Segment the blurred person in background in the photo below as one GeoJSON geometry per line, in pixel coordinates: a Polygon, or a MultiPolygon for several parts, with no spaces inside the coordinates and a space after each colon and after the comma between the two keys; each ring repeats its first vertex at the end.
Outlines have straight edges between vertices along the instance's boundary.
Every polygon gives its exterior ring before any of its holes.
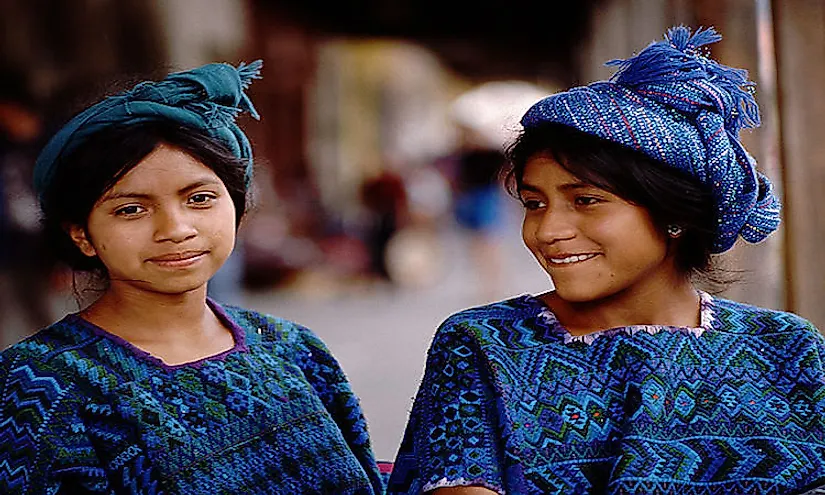
{"type": "Polygon", "coordinates": [[[39,329],[51,323],[49,299],[50,287],[49,283],[54,264],[45,244],[36,197],[31,186],[31,178],[37,153],[41,145],[44,124],[35,100],[23,74],[13,70],[2,70],[0,80],[0,283],[0,303],[0,348],[13,343],[20,335],[12,330],[10,315],[19,313],[28,332],[39,329]]]}
{"type": "Polygon", "coordinates": [[[708,57],[705,46],[722,38],[712,29],[677,27],[630,59],[613,62],[620,68],[613,78],[553,95],[535,104],[522,118],[523,132],[509,149],[508,185],[524,207],[523,240],[554,284],[554,290],[539,295],[526,295],[453,314],[438,328],[390,480],[388,494],[486,494],[798,494],[825,482],[825,365],[825,340],[811,323],[794,314],[756,307],[713,296],[697,288],[696,281],[712,276],[713,256],[728,251],[739,238],[759,243],[779,227],[780,203],[738,138],[741,128],[759,125],[759,112],[745,71],[721,65],[708,57]]]}
{"type": "Polygon", "coordinates": [[[449,114],[458,131],[458,150],[441,164],[453,182],[454,217],[458,225],[469,237],[468,255],[478,278],[478,296],[480,300],[492,301],[501,294],[499,288],[502,282],[504,261],[500,236],[505,219],[505,203],[499,173],[505,162],[503,151],[505,143],[512,138],[517,126],[518,116],[547,93],[533,84],[520,81],[494,81],[482,84],[467,91],[454,100],[450,106],[449,114]]]}
{"type": "Polygon", "coordinates": [[[470,241],[468,251],[478,278],[480,299],[488,300],[494,296],[501,281],[502,259],[502,250],[498,235],[503,222],[504,212],[503,197],[498,173],[505,161],[503,154],[500,150],[478,145],[471,138],[467,139],[455,157],[454,213],[457,224],[468,233],[470,241]]]}
{"type": "Polygon", "coordinates": [[[361,188],[361,199],[368,212],[366,224],[366,243],[370,253],[371,265],[370,274],[379,280],[388,281],[397,286],[409,288],[421,288],[435,284],[444,274],[443,254],[438,232],[445,215],[449,216],[451,197],[450,186],[443,174],[431,165],[408,166],[402,174],[388,169],[364,182],[361,188]]]}
{"type": "Polygon", "coordinates": [[[361,201],[368,213],[366,225],[365,239],[370,255],[370,271],[372,275],[380,280],[391,281],[390,270],[387,264],[387,248],[394,235],[407,224],[409,215],[407,192],[403,178],[398,174],[390,170],[386,170],[373,177],[366,179],[362,184],[360,190],[361,201]]]}
{"type": "Polygon", "coordinates": [[[444,175],[431,164],[422,164],[411,168],[402,176],[407,200],[407,220],[403,228],[396,232],[389,241],[385,251],[385,263],[394,284],[415,289],[433,286],[444,278],[446,269],[443,243],[441,238],[443,229],[448,226],[445,220],[451,217],[452,199],[450,185],[444,175]]]}
{"type": "Polygon", "coordinates": [[[56,133],[40,154],[35,170],[35,186],[52,246],[72,269],[99,274],[102,289],[95,301],[0,354],[0,490],[3,494],[84,493],[206,494],[213,493],[295,494],[304,493],[379,494],[384,490],[360,406],[339,364],[311,330],[284,319],[222,304],[207,297],[207,283],[232,252],[237,229],[245,213],[253,164],[251,146],[235,119],[242,112],[259,117],[244,91],[259,74],[260,62],[245,65],[211,64],[189,71],[172,74],[160,82],[146,82],[85,109],[56,133]]]}

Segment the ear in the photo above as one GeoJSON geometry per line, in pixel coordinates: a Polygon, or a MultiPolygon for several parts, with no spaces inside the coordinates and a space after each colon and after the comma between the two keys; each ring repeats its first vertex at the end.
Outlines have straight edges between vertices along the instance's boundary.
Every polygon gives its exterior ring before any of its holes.
{"type": "Polygon", "coordinates": [[[85,228],[78,225],[73,224],[64,227],[67,233],[74,243],[83,254],[89,257],[93,257],[97,255],[96,251],[89,238],[85,228]]]}

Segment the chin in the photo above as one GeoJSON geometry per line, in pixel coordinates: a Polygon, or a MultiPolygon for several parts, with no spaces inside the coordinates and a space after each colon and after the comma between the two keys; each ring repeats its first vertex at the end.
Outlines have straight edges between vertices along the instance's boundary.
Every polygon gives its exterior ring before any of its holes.
{"type": "Polygon", "coordinates": [[[180,280],[169,280],[169,279],[158,281],[144,285],[144,289],[158,294],[171,295],[180,295],[199,290],[206,287],[208,279],[201,280],[200,277],[198,279],[180,280]]]}
{"type": "Polygon", "coordinates": [[[555,286],[555,291],[558,297],[563,300],[572,303],[589,303],[601,300],[610,297],[619,291],[611,291],[607,289],[599,289],[587,284],[559,284],[555,286]]]}
{"type": "Polygon", "coordinates": [[[201,289],[205,289],[206,284],[201,284],[194,286],[184,286],[178,287],[164,288],[164,290],[159,290],[158,292],[169,295],[182,295],[200,290],[201,289]]]}

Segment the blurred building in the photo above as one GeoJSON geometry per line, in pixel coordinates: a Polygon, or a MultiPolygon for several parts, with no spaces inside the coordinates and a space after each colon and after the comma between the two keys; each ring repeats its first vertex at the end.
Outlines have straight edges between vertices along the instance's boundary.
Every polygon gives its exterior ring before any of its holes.
{"type": "MultiPolygon", "coordinates": [[[[597,0],[569,2],[536,2],[513,0],[506,5],[418,0],[331,2],[311,0],[5,0],[0,7],[0,65],[28,72],[34,92],[52,117],[62,119],[88,97],[99,95],[112,80],[131,81],[208,62],[264,59],[265,79],[251,88],[263,121],[248,125],[259,159],[257,223],[258,239],[272,239],[273,251],[293,254],[271,258],[294,269],[323,260],[323,249],[314,251],[295,239],[313,243],[333,232],[346,231],[359,216],[358,184],[382,172],[419,166],[453,147],[455,136],[447,115],[448,103],[461,92],[486,82],[515,79],[549,87],[564,87],[610,76],[601,62],[638,50],[674,24],[715,25],[725,36],[725,42],[713,46],[715,56],[727,64],[751,68],[763,114],[763,127],[747,137],[747,144],[785,199],[785,217],[782,230],[764,245],[738,247],[730,262],[746,282],[733,289],[733,297],[764,305],[793,310],[825,328],[825,204],[817,200],[825,181],[825,123],[825,4],[820,0],[597,0]]],[[[271,271],[275,281],[287,268],[271,271]]]]}

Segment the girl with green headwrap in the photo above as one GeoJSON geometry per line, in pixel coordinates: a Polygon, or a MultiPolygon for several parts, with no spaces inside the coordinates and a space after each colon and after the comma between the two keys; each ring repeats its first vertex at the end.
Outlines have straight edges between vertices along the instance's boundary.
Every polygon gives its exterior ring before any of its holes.
{"type": "Polygon", "coordinates": [[[237,227],[244,214],[253,161],[249,142],[235,120],[240,112],[256,113],[244,90],[261,69],[258,62],[236,68],[225,64],[212,64],[141,85],[88,108],[65,125],[43,150],[36,165],[35,182],[52,245],[72,269],[101,273],[107,284],[95,302],[0,353],[0,491],[5,494],[81,493],[200,494],[381,493],[382,484],[359,403],[342,371],[324,344],[309,330],[295,323],[241,308],[225,306],[207,297],[207,283],[232,252],[237,227]]]}

